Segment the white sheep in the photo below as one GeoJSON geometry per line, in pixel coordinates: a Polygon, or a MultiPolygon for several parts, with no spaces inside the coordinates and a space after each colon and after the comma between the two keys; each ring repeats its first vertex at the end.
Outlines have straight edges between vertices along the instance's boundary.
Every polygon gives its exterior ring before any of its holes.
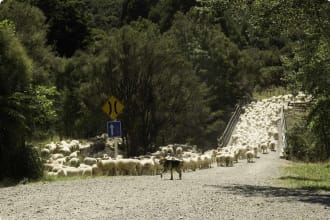
{"type": "Polygon", "coordinates": [[[124,158],[122,159],[116,159],[117,164],[117,168],[119,175],[138,175],[138,171],[141,170],[141,164],[139,160],[137,159],[124,158]]]}
{"type": "Polygon", "coordinates": [[[57,146],[54,142],[52,142],[50,143],[45,145],[45,148],[49,149],[52,154],[55,150],[56,150],[57,146]]]}
{"type": "Polygon", "coordinates": [[[218,153],[216,156],[216,162],[218,167],[221,166],[226,166],[226,157],[225,153],[218,153]]]}
{"type": "MultiPolygon", "coordinates": [[[[85,157],[83,160],[84,163],[91,166],[97,163],[97,159],[90,157],[85,157]]],[[[109,159],[108,157],[107,159],[109,159]]]]}
{"type": "Polygon", "coordinates": [[[140,162],[141,166],[137,167],[140,168],[139,173],[138,171],[139,175],[155,175],[156,173],[155,167],[155,163],[153,158],[144,158],[140,160],[140,162]]]}
{"type": "Polygon", "coordinates": [[[255,156],[254,151],[252,150],[250,150],[245,153],[246,154],[247,162],[249,163],[254,162],[253,159],[255,156]]]}
{"type": "Polygon", "coordinates": [[[78,157],[80,152],[79,151],[75,151],[73,152],[69,155],[70,160],[72,158],[77,158],[78,157]]]}
{"type": "Polygon", "coordinates": [[[80,171],[82,176],[92,176],[93,174],[93,170],[92,166],[91,166],[84,164],[80,164],[80,166],[78,167],[80,171]]]}
{"type": "Polygon", "coordinates": [[[56,160],[60,158],[63,158],[65,156],[62,154],[58,153],[56,154],[52,154],[51,156],[51,160],[56,160]]]}
{"type": "Polygon", "coordinates": [[[44,148],[40,151],[41,157],[45,158],[49,157],[49,156],[51,152],[48,148],[44,148]]]}
{"type": "Polygon", "coordinates": [[[100,170],[98,171],[104,175],[109,175],[114,176],[118,173],[116,171],[117,169],[117,161],[112,159],[105,160],[99,159],[97,159],[97,168],[100,170]]]}
{"type": "Polygon", "coordinates": [[[276,151],[276,141],[273,139],[272,139],[269,144],[269,147],[271,151],[276,151]]]}
{"type": "Polygon", "coordinates": [[[77,158],[71,158],[69,161],[70,166],[74,167],[78,167],[80,163],[80,160],[77,158]]]}
{"type": "Polygon", "coordinates": [[[57,175],[60,177],[68,177],[77,176],[81,176],[82,172],[81,170],[75,167],[64,167],[59,170],[57,175]]]}
{"type": "Polygon", "coordinates": [[[260,144],[260,148],[263,154],[267,154],[268,152],[268,147],[267,143],[264,142],[260,144]]]}

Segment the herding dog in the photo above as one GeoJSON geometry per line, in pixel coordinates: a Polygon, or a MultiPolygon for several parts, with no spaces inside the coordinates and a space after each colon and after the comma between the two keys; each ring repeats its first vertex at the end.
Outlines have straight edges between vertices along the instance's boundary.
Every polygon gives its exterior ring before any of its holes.
{"type": "Polygon", "coordinates": [[[171,176],[170,180],[173,180],[173,169],[175,169],[179,174],[180,181],[182,178],[182,173],[183,161],[172,157],[173,158],[164,158],[160,159],[160,163],[163,167],[163,169],[160,174],[161,178],[163,177],[163,173],[167,172],[169,169],[171,172],[171,176]]]}

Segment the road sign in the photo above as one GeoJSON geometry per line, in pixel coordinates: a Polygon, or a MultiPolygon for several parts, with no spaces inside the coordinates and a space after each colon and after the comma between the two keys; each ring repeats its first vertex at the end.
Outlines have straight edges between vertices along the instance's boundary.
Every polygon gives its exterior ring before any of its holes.
{"type": "Polygon", "coordinates": [[[102,109],[105,113],[109,115],[112,120],[118,119],[117,118],[117,117],[123,110],[124,106],[116,97],[112,96],[111,96],[103,106],[102,109]]]}
{"type": "Polygon", "coordinates": [[[121,137],[121,122],[119,121],[108,121],[107,126],[108,137],[121,137]]]}

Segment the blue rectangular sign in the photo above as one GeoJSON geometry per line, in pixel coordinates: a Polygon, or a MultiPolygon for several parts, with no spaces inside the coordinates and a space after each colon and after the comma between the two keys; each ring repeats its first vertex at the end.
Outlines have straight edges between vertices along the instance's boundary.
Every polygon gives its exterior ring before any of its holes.
{"type": "Polygon", "coordinates": [[[107,126],[108,137],[121,137],[121,122],[119,121],[108,121],[107,126]]]}

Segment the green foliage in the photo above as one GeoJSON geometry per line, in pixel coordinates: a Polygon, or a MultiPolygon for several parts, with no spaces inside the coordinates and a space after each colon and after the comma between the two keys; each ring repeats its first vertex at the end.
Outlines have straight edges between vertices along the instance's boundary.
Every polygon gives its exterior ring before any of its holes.
{"type": "Polygon", "coordinates": [[[197,72],[198,76],[205,82],[210,89],[210,94],[212,110],[224,109],[233,107],[240,97],[251,92],[251,88],[253,88],[253,73],[245,71],[250,68],[250,61],[246,54],[240,52],[236,45],[232,43],[216,25],[211,24],[208,20],[193,11],[186,15],[179,13],[176,16],[171,29],[167,33],[177,41],[182,52],[192,63],[197,72]]]}
{"type": "Polygon", "coordinates": [[[49,30],[47,38],[49,44],[54,45],[57,52],[62,56],[67,57],[71,57],[77,49],[83,49],[87,44],[86,40],[89,38],[90,32],[89,27],[88,29],[90,17],[87,10],[87,2],[83,0],[70,0],[46,1],[40,0],[33,3],[42,10],[46,17],[49,26],[49,30]]]}
{"type": "MultiPolygon", "coordinates": [[[[69,122],[77,129],[87,135],[92,135],[96,128],[100,129],[101,124],[104,132],[106,119],[105,114],[101,111],[101,107],[110,95],[116,96],[125,106],[124,112],[120,117],[125,135],[129,141],[129,155],[136,155],[139,147],[144,152],[151,151],[152,144],[173,141],[185,142],[187,138],[193,138],[207,119],[208,107],[204,100],[206,89],[194,74],[190,64],[180,54],[173,39],[161,36],[158,27],[145,20],[140,20],[122,28],[112,36],[107,37],[94,45],[87,54],[82,53],[77,55],[68,66],[68,73],[71,77],[80,75],[76,80],[77,84],[68,81],[67,87],[71,92],[72,98],[66,104],[75,110],[76,114],[83,114],[69,122]]],[[[70,109],[65,107],[65,111],[70,109]]]]}
{"type": "Polygon", "coordinates": [[[123,0],[111,0],[113,1],[106,0],[88,0],[90,1],[85,1],[87,2],[87,6],[86,10],[88,10],[88,13],[91,19],[89,28],[104,30],[107,32],[113,28],[118,28],[121,26],[122,8],[123,0]]]}
{"type": "Polygon", "coordinates": [[[328,99],[321,99],[312,107],[311,111],[302,116],[301,114],[295,113],[294,115],[290,115],[287,119],[288,121],[288,125],[287,140],[288,144],[287,151],[288,159],[311,162],[322,161],[328,160],[330,155],[329,148],[329,127],[328,123],[323,123],[329,121],[329,103],[328,99]],[[292,121],[296,123],[290,122],[292,121]]]}
{"type": "Polygon", "coordinates": [[[33,132],[32,133],[33,139],[43,139],[54,136],[56,131],[56,125],[58,122],[58,113],[56,113],[60,110],[56,106],[56,101],[59,95],[55,87],[36,86],[36,87],[32,89],[31,94],[31,98],[29,99],[27,104],[30,106],[31,114],[31,119],[30,128],[33,132]]]}
{"type": "Polygon", "coordinates": [[[0,9],[0,88],[1,120],[7,133],[0,133],[13,148],[20,149],[27,136],[32,140],[54,135],[79,138],[95,136],[106,131],[105,122],[107,118],[100,108],[111,94],[124,102],[125,108],[121,116],[129,156],[152,151],[154,146],[176,142],[188,142],[208,148],[214,145],[238,99],[250,96],[253,91],[264,95],[271,88],[286,87],[294,94],[301,90],[313,95],[315,102],[306,124],[299,125],[289,133],[291,140],[291,156],[298,159],[319,160],[329,158],[329,97],[330,49],[329,45],[330,5],[328,1],[264,0],[245,1],[231,0],[97,0],[68,0],[53,1],[31,0],[7,0],[2,2],[0,9]],[[19,131],[23,138],[14,139],[14,131],[19,131]],[[57,57],[52,51],[52,47],[61,57],[57,57]]]}
{"type": "Polygon", "coordinates": [[[124,0],[122,4],[122,13],[121,17],[122,23],[127,24],[128,24],[132,21],[134,21],[141,17],[142,18],[147,18],[149,13],[149,11],[152,5],[155,0],[124,0]]]}
{"type": "Polygon", "coordinates": [[[6,25],[8,22],[3,22],[0,26],[0,74],[0,95],[5,96],[9,96],[16,91],[20,91],[24,90],[31,79],[32,68],[32,64],[30,59],[28,58],[24,49],[15,35],[10,25],[6,25]]]}
{"type": "Polygon", "coordinates": [[[148,18],[159,25],[161,31],[164,32],[168,30],[171,26],[174,19],[176,13],[179,12],[184,13],[188,12],[191,8],[197,4],[195,0],[179,0],[181,1],[173,0],[159,0],[151,9],[149,13],[148,18]]]}
{"type": "Polygon", "coordinates": [[[329,151],[330,147],[329,140],[329,128],[328,124],[329,118],[329,111],[328,111],[330,96],[329,92],[330,80],[330,49],[329,42],[330,38],[329,29],[330,19],[329,15],[330,11],[330,4],[325,1],[317,1],[313,2],[307,1],[302,1],[297,4],[293,4],[294,1],[288,1],[289,7],[282,11],[284,16],[292,16],[289,23],[284,26],[295,30],[298,26],[302,31],[289,32],[289,35],[293,33],[300,33],[300,35],[294,36],[289,36],[292,40],[294,45],[291,53],[282,58],[285,69],[285,79],[294,93],[301,90],[313,95],[315,102],[313,109],[310,113],[308,119],[308,126],[315,140],[315,154],[319,154],[318,159],[323,160],[329,158],[329,151]]]}
{"type": "Polygon", "coordinates": [[[309,124],[310,128],[314,135],[316,140],[315,143],[316,147],[315,151],[321,161],[329,159],[330,155],[330,123],[329,125],[330,117],[330,98],[328,97],[320,97],[309,115],[309,124]]]}
{"type": "Polygon", "coordinates": [[[314,161],[319,158],[314,157],[313,148],[314,150],[315,146],[312,140],[312,135],[311,137],[310,131],[307,130],[305,126],[306,122],[305,123],[297,124],[290,130],[288,131],[287,135],[287,139],[288,145],[286,151],[287,158],[291,160],[308,161],[314,161]]]}
{"type": "Polygon", "coordinates": [[[46,19],[43,14],[39,9],[28,4],[10,0],[4,3],[0,9],[0,20],[5,19],[12,21],[15,27],[16,36],[18,37],[20,41],[23,45],[28,55],[33,62],[33,70],[32,79],[34,84],[46,84],[50,85],[51,81],[49,81],[50,73],[55,67],[55,63],[56,61],[50,50],[49,46],[46,45],[46,38],[47,26],[45,25],[46,19]]]}
{"type": "Polygon", "coordinates": [[[26,145],[25,140],[28,134],[28,129],[29,123],[28,119],[30,112],[29,106],[25,105],[25,100],[32,97],[28,93],[32,70],[32,64],[23,47],[14,33],[10,25],[6,25],[6,21],[0,24],[0,100],[0,117],[1,121],[0,136],[0,180],[7,178],[18,180],[23,177],[34,178],[38,178],[42,173],[42,167],[37,155],[31,146],[26,145]]]}

